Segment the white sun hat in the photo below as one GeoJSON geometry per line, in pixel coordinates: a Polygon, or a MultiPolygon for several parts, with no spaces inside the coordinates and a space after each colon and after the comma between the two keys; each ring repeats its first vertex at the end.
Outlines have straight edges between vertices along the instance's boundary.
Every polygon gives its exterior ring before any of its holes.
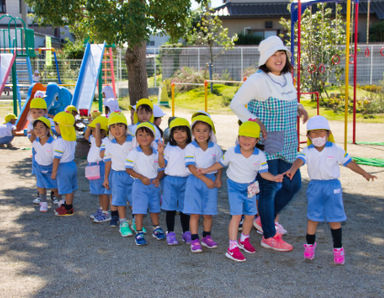
{"type": "Polygon", "coordinates": [[[308,120],[307,127],[307,131],[323,129],[328,130],[330,130],[330,127],[328,121],[325,117],[318,115],[313,117],[312,117],[308,120]]]}
{"type": "Polygon", "coordinates": [[[288,58],[292,57],[291,56],[291,53],[278,36],[271,36],[267,38],[260,42],[259,46],[259,50],[260,54],[258,66],[260,66],[264,65],[271,56],[276,52],[282,50],[286,51],[288,58]]]}
{"type": "Polygon", "coordinates": [[[153,114],[155,118],[159,117],[163,117],[165,114],[162,110],[158,105],[154,104],[153,107],[153,114]]]}

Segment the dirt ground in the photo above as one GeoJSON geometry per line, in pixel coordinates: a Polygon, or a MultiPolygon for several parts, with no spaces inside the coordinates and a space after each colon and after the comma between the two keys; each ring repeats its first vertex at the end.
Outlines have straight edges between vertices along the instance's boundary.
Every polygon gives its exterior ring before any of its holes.
{"type": "MultiPolygon", "coordinates": [[[[303,185],[299,193],[282,213],[280,221],[289,232],[285,239],[294,245],[294,251],[287,253],[277,253],[260,247],[261,236],[252,230],[251,239],[257,250],[256,255],[247,255],[247,262],[238,264],[226,259],[224,255],[227,245],[227,226],[230,220],[225,185],[219,192],[219,215],[214,218],[213,236],[219,243],[219,248],[192,256],[185,244],[174,247],[169,247],[147,235],[148,247],[136,247],[132,238],[122,239],[117,231],[106,224],[92,224],[88,216],[97,208],[97,200],[88,193],[88,184],[84,176],[85,159],[77,159],[79,182],[79,190],[75,196],[76,216],[63,218],[55,217],[51,208],[47,214],[41,214],[32,202],[35,191],[35,181],[31,173],[31,146],[25,137],[17,137],[14,142],[17,150],[0,149],[0,174],[3,181],[0,186],[0,297],[89,297],[115,296],[120,297],[167,297],[192,296],[216,297],[317,296],[355,297],[362,296],[371,297],[384,296],[384,168],[363,166],[367,171],[378,176],[377,181],[368,183],[360,176],[345,168],[341,169],[341,181],[343,186],[345,207],[348,219],[343,226],[343,241],[346,252],[346,265],[337,267],[332,264],[332,243],[329,229],[321,224],[317,236],[318,246],[316,258],[311,264],[303,260],[303,244],[305,239],[306,205],[305,191],[308,183],[306,168],[302,167],[303,185]]],[[[233,145],[237,131],[237,118],[233,115],[212,115],[217,131],[218,143],[225,149],[233,145]]],[[[357,132],[357,141],[384,141],[384,124],[359,124],[357,132]]],[[[384,147],[348,144],[348,151],[352,156],[384,158],[384,147]]],[[[343,143],[344,124],[340,122],[330,122],[337,142],[343,143]]],[[[179,112],[177,116],[191,117],[188,112],[179,112]]],[[[180,227],[176,220],[176,231],[180,241],[180,227]]],[[[144,222],[149,229],[150,225],[148,217],[144,222]]],[[[161,226],[165,227],[164,213],[161,226]]],[[[166,117],[161,126],[166,126],[166,117]]]]}

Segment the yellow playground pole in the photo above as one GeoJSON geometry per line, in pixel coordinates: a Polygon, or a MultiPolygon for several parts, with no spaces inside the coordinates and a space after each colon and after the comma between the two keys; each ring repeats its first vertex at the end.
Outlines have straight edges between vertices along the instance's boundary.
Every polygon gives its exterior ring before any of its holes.
{"type": "Polygon", "coordinates": [[[350,29],[351,7],[351,0],[347,0],[347,14],[346,35],[346,40],[345,57],[346,55],[345,62],[345,115],[344,136],[344,150],[347,151],[347,144],[348,122],[348,115],[349,85],[349,49],[350,33],[350,29]]]}
{"type": "Polygon", "coordinates": [[[204,109],[206,113],[208,110],[208,81],[206,80],[204,81],[204,85],[205,101],[205,109],[204,109]]]}
{"type": "Polygon", "coordinates": [[[176,116],[175,115],[175,83],[172,82],[171,85],[171,91],[172,107],[172,117],[176,116]]]}

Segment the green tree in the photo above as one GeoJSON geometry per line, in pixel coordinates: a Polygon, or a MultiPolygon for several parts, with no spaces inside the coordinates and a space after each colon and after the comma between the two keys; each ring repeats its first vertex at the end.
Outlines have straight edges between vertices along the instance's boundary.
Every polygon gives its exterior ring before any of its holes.
{"type": "MultiPolygon", "coordinates": [[[[209,47],[210,59],[210,63],[209,68],[210,74],[210,78],[212,78],[212,67],[216,56],[213,55],[213,47],[218,46],[222,47],[223,51],[228,50],[233,48],[237,39],[237,35],[236,34],[231,37],[228,34],[228,28],[223,28],[221,19],[216,15],[214,15],[214,10],[209,8],[209,4],[205,1],[204,1],[201,8],[201,13],[200,20],[196,24],[192,24],[193,27],[187,36],[188,43],[195,45],[200,45],[209,47]]],[[[218,55],[222,53],[216,54],[218,55]]],[[[212,84],[211,87],[212,90],[212,84]]]]}
{"type": "MultiPolygon", "coordinates": [[[[332,11],[329,5],[323,3],[315,5],[313,11],[311,7],[307,8],[302,15],[301,32],[301,83],[304,90],[313,91],[326,92],[325,87],[330,75],[333,75],[338,85],[341,85],[341,78],[344,70],[341,64],[336,64],[337,57],[342,57],[344,53],[343,45],[345,44],[345,23],[341,15],[341,5],[336,5],[336,11],[332,11]]],[[[287,31],[287,36],[291,39],[290,33],[291,21],[283,18],[279,21],[287,31]]],[[[297,44],[297,25],[295,28],[295,44],[297,44]]]]}
{"type": "Polygon", "coordinates": [[[125,55],[125,59],[128,72],[128,78],[130,101],[132,105],[140,98],[148,96],[146,65],[146,42],[152,33],[168,34],[175,40],[185,34],[190,13],[191,0],[131,0],[127,1],[121,0],[112,1],[108,0],[73,0],[67,1],[45,0],[26,0],[29,6],[33,8],[39,23],[60,26],[69,25],[77,37],[86,35],[96,42],[101,42],[105,41],[110,44],[114,43],[121,46],[127,43],[128,47],[125,55]]]}

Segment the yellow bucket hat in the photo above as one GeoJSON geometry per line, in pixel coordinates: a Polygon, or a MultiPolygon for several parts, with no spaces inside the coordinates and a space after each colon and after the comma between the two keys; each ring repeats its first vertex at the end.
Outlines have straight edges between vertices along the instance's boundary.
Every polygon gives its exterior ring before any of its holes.
{"type": "MultiPolygon", "coordinates": [[[[325,117],[318,115],[309,119],[307,125],[307,134],[309,131],[316,130],[325,130],[329,131],[328,141],[334,143],[335,143],[335,140],[330,128],[328,121],[325,117]]],[[[310,138],[308,136],[307,140],[307,144],[308,146],[312,144],[312,142],[310,138]]]]}
{"type": "Polygon", "coordinates": [[[260,128],[259,124],[253,121],[247,121],[243,123],[240,125],[238,133],[239,136],[243,136],[255,138],[259,138],[260,134],[260,128]]]}
{"type": "Polygon", "coordinates": [[[99,123],[102,130],[108,131],[108,119],[104,116],[97,116],[88,126],[88,127],[95,128],[97,123],[99,123]]]}
{"type": "Polygon", "coordinates": [[[210,114],[208,112],[201,110],[194,112],[191,117],[191,119],[195,118],[196,116],[203,115],[207,116],[211,118],[210,114]]]}
{"type": "Polygon", "coordinates": [[[211,118],[207,116],[203,115],[199,115],[193,118],[192,119],[192,128],[195,124],[195,123],[199,121],[208,124],[211,128],[214,134],[216,134],[215,127],[213,122],[211,118]]]}
{"type": "Polygon", "coordinates": [[[53,117],[54,122],[58,123],[60,129],[60,133],[63,139],[67,141],[76,141],[76,134],[74,126],[75,122],[75,119],[71,113],[65,112],[58,112],[60,113],[56,114],[54,118],[53,117]]]}
{"type": "Polygon", "coordinates": [[[153,132],[153,136],[155,136],[155,129],[153,125],[149,122],[144,122],[142,123],[141,123],[137,126],[135,134],[137,134],[137,132],[140,128],[145,127],[149,129],[153,132]]]}
{"type": "Polygon", "coordinates": [[[108,127],[114,124],[121,123],[126,125],[128,127],[127,120],[124,114],[120,112],[113,112],[109,115],[108,122],[108,127]]]}
{"type": "Polygon", "coordinates": [[[189,128],[190,128],[190,124],[189,123],[186,119],[182,118],[175,118],[175,119],[171,121],[170,126],[169,125],[170,129],[171,129],[175,127],[185,126],[189,128]]]}
{"type": "Polygon", "coordinates": [[[45,100],[42,98],[34,98],[31,100],[30,109],[34,108],[32,109],[47,109],[47,105],[45,100]]]}
{"type": "Polygon", "coordinates": [[[37,119],[36,119],[34,123],[36,123],[36,121],[40,121],[44,123],[47,127],[49,130],[50,135],[53,135],[51,129],[51,123],[48,118],[42,116],[40,117],[37,119]]]}
{"type": "Polygon", "coordinates": [[[141,105],[147,105],[151,108],[152,112],[151,119],[150,117],[150,122],[153,123],[154,121],[153,109],[153,105],[152,101],[147,98],[141,98],[136,104],[135,110],[134,114],[133,119],[134,124],[137,124],[139,120],[138,121],[137,111],[141,105]]]}
{"type": "Polygon", "coordinates": [[[5,120],[4,124],[8,123],[12,120],[16,120],[17,118],[15,114],[11,113],[10,113],[6,115],[4,119],[5,120]]]}
{"type": "Polygon", "coordinates": [[[69,105],[65,108],[65,112],[70,112],[71,114],[74,110],[77,114],[78,112],[77,108],[73,105],[69,105]]]}
{"type": "Polygon", "coordinates": [[[101,112],[97,110],[95,110],[91,112],[91,117],[92,119],[96,119],[97,117],[101,116],[101,112]]]}

